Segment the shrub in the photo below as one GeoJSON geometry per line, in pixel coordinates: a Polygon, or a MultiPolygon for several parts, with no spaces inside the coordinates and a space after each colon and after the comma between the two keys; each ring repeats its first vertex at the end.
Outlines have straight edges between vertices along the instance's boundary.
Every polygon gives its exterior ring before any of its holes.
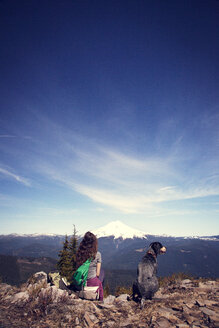
{"type": "Polygon", "coordinates": [[[104,298],[105,298],[110,295],[110,288],[108,283],[106,283],[106,286],[104,288],[104,298]]]}
{"type": "Polygon", "coordinates": [[[178,281],[183,281],[181,280],[188,279],[192,280],[196,279],[192,276],[188,274],[181,272],[177,273],[175,273],[170,276],[164,277],[160,277],[158,278],[159,284],[160,287],[164,287],[167,286],[172,285],[178,281]]]}

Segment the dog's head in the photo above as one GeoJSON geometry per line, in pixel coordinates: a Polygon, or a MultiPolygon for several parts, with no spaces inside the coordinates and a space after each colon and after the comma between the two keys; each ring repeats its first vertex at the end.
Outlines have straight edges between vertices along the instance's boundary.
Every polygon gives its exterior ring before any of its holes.
{"type": "Polygon", "coordinates": [[[152,250],[155,254],[156,256],[160,254],[164,254],[166,252],[166,248],[159,242],[154,242],[150,244],[149,249],[148,251],[152,250]]]}

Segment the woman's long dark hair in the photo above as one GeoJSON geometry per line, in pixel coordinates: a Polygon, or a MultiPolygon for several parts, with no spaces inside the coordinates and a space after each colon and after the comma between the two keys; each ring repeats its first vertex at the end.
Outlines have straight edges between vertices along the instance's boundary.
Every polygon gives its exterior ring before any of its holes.
{"type": "Polygon", "coordinates": [[[77,251],[76,258],[76,266],[77,268],[83,264],[87,259],[95,258],[97,252],[98,246],[98,242],[96,236],[92,233],[88,231],[84,236],[82,241],[81,242],[77,251]]]}

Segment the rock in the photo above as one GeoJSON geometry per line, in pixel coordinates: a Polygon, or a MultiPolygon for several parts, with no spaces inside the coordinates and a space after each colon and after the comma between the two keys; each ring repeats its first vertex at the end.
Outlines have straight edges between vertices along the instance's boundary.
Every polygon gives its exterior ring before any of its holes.
{"type": "Polygon", "coordinates": [[[196,302],[186,302],[186,308],[183,307],[184,310],[186,311],[188,309],[191,309],[194,305],[196,302]],[[185,310],[185,309],[186,309],[186,310],[185,310]]]}
{"type": "Polygon", "coordinates": [[[90,316],[91,321],[95,324],[99,321],[95,315],[91,313],[89,316],[90,316]]]}
{"type": "Polygon", "coordinates": [[[73,293],[69,295],[69,300],[73,300],[77,298],[77,296],[73,293]]]}
{"type": "Polygon", "coordinates": [[[160,307],[158,310],[159,313],[162,313],[160,312],[164,313],[164,312],[168,313],[175,314],[175,311],[171,308],[164,307],[160,307]]]}
{"type": "Polygon", "coordinates": [[[172,306],[172,310],[182,312],[183,311],[183,307],[182,304],[176,304],[178,303],[174,304],[174,306],[172,306]]]}
{"type": "Polygon", "coordinates": [[[68,314],[64,317],[68,320],[66,321],[71,321],[71,316],[72,315],[68,314]]]}
{"type": "Polygon", "coordinates": [[[214,281],[208,281],[204,282],[199,282],[198,286],[197,291],[201,291],[205,292],[212,291],[215,289],[219,287],[218,284],[218,282],[214,281]]]}
{"type": "Polygon", "coordinates": [[[9,285],[5,283],[2,283],[1,286],[1,293],[2,295],[6,293],[12,289],[12,286],[9,285]]]}
{"type": "Polygon", "coordinates": [[[186,322],[190,325],[197,319],[191,315],[187,313],[183,315],[184,318],[186,322]]]}
{"type": "Polygon", "coordinates": [[[165,294],[155,293],[153,299],[153,300],[162,299],[168,299],[170,296],[167,294],[165,294]]]}
{"type": "Polygon", "coordinates": [[[204,300],[203,302],[204,306],[218,306],[218,301],[214,300],[204,300]]]}
{"type": "Polygon", "coordinates": [[[189,279],[185,279],[181,281],[181,284],[191,284],[193,282],[189,279]]]}
{"type": "Polygon", "coordinates": [[[209,309],[205,307],[201,307],[200,310],[204,313],[209,316],[213,315],[217,315],[216,312],[209,309]]]}
{"type": "Polygon", "coordinates": [[[210,318],[210,321],[217,322],[219,323],[219,316],[218,312],[216,312],[208,308],[204,307],[202,308],[200,308],[202,312],[203,313],[210,318]]]}
{"type": "Polygon", "coordinates": [[[128,327],[126,328],[131,327],[129,328],[133,327],[132,323],[132,319],[131,321],[129,318],[125,319],[124,321],[120,322],[119,327],[128,327]]]}
{"type": "Polygon", "coordinates": [[[218,282],[213,280],[214,281],[209,280],[205,282],[206,285],[217,286],[218,284],[218,282]]]}
{"type": "Polygon", "coordinates": [[[20,292],[11,297],[10,298],[10,302],[13,303],[22,303],[26,302],[29,298],[29,294],[26,290],[25,292],[20,292]]]}
{"type": "Polygon", "coordinates": [[[85,313],[84,318],[86,323],[89,328],[94,326],[94,323],[91,319],[89,314],[87,313],[85,313]]]}
{"type": "Polygon", "coordinates": [[[52,303],[56,303],[62,301],[63,301],[69,297],[68,292],[64,290],[59,289],[55,286],[51,286],[40,290],[39,296],[38,296],[40,301],[44,301],[47,300],[47,302],[52,303]]]}
{"type": "Polygon", "coordinates": [[[34,275],[29,278],[28,283],[29,284],[42,283],[46,283],[47,285],[47,274],[45,272],[41,271],[42,272],[38,272],[34,274],[34,275]]]}
{"type": "Polygon", "coordinates": [[[161,318],[157,320],[156,323],[159,328],[170,328],[171,324],[170,321],[165,318],[161,318]]]}
{"type": "Polygon", "coordinates": [[[157,323],[157,318],[162,318],[160,317],[164,318],[172,323],[176,323],[178,320],[179,319],[175,316],[174,312],[175,313],[171,308],[160,307],[156,309],[156,312],[153,312],[154,315],[154,319],[157,323]]]}
{"type": "Polygon", "coordinates": [[[110,320],[106,322],[106,327],[110,327],[108,328],[115,326],[115,321],[110,320]]]}
{"type": "Polygon", "coordinates": [[[106,308],[104,309],[110,309],[114,308],[114,305],[112,304],[106,304],[103,302],[104,303],[99,303],[98,306],[98,308],[102,309],[106,308]]]}
{"type": "Polygon", "coordinates": [[[110,295],[104,299],[104,304],[113,304],[114,300],[115,300],[115,296],[111,295],[110,295]]]}
{"type": "Polygon", "coordinates": [[[188,288],[192,288],[193,286],[193,282],[189,279],[185,279],[183,280],[182,280],[180,285],[182,289],[183,288],[185,289],[188,288]]]}
{"type": "Polygon", "coordinates": [[[90,307],[89,311],[97,315],[101,314],[101,310],[93,303],[95,302],[90,302],[90,307]]]}
{"type": "Polygon", "coordinates": [[[205,302],[202,300],[197,300],[196,303],[199,307],[204,307],[205,306],[205,302]]]}
{"type": "Polygon", "coordinates": [[[116,298],[115,301],[116,302],[118,303],[127,302],[129,295],[127,294],[122,294],[116,298]]]}

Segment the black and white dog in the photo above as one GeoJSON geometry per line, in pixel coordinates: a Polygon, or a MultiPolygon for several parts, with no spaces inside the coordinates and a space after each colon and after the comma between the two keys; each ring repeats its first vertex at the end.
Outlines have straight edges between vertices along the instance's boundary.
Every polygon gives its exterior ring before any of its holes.
{"type": "Polygon", "coordinates": [[[157,255],[166,253],[166,248],[162,244],[158,242],[151,243],[147,252],[138,265],[137,275],[137,279],[133,285],[133,299],[136,301],[141,300],[141,306],[143,307],[145,299],[151,299],[159,287],[158,280],[156,276],[157,270],[157,255]]]}

